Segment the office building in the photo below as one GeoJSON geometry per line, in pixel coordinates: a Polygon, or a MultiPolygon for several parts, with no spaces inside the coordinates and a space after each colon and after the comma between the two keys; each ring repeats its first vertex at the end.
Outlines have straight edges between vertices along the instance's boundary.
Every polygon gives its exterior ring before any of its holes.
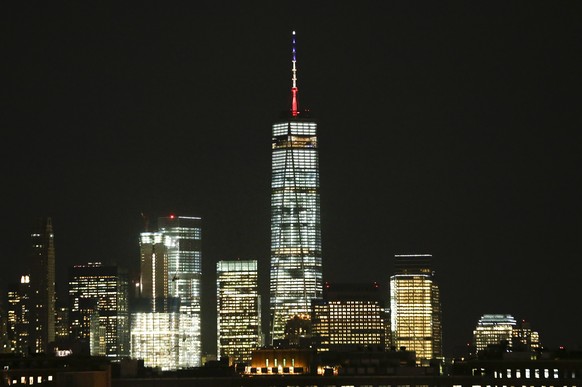
{"type": "Polygon", "coordinates": [[[46,353],[49,349],[48,345],[55,340],[56,295],[55,290],[55,248],[52,221],[50,217],[39,219],[31,235],[30,276],[30,326],[29,339],[32,353],[46,353]]]}
{"type": "Polygon", "coordinates": [[[165,236],[168,262],[168,293],[170,297],[179,298],[180,312],[188,314],[199,320],[200,316],[200,301],[201,279],[201,218],[197,217],[178,216],[170,215],[171,216],[158,218],[158,230],[165,236]]]}
{"type": "Polygon", "coordinates": [[[538,352],[542,350],[542,346],[540,340],[540,336],[538,332],[533,330],[529,321],[521,320],[517,326],[513,329],[512,336],[512,351],[529,352],[538,352]]]}
{"type": "Polygon", "coordinates": [[[58,343],[66,342],[69,338],[70,329],[69,320],[69,316],[70,312],[68,307],[64,306],[58,306],[56,311],[55,330],[55,342],[58,343]]]}
{"type": "Polygon", "coordinates": [[[69,319],[72,339],[78,342],[84,342],[92,356],[106,356],[111,358],[118,359],[129,356],[129,323],[128,300],[128,276],[125,270],[113,265],[104,265],[99,262],[73,266],[70,270],[69,284],[70,312],[69,319]]]}
{"type": "Polygon", "coordinates": [[[309,117],[307,110],[300,110],[298,106],[295,36],[293,31],[291,108],[272,128],[272,170],[271,193],[271,256],[270,279],[270,312],[271,340],[283,339],[286,322],[295,315],[310,315],[311,300],[321,298],[322,292],[322,258],[317,127],[317,123],[309,117]]]}
{"type": "Polygon", "coordinates": [[[429,360],[442,357],[442,337],[441,318],[440,295],[438,286],[435,281],[434,274],[431,268],[432,254],[409,254],[407,255],[395,255],[395,273],[390,279],[390,310],[392,337],[393,344],[398,348],[404,347],[408,350],[416,352],[417,361],[422,364],[426,364],[429,360]]]}
{"type": "Polygon", "coordinates": [[[168,274],[168,263],[167,244],[169,247],[172,243],[171,239],[162,232],[145,232],[140,234],[140,267],[139,296],[149,312],[165,312],[168,308],[169,291],[168,274]]]}
{"type": "Polygon", "coordinates": [[[171,216],[158,218],[158,232],[145,232],[140,235],[140,275],[138,308],[132,313],[131,334],[131,357],[144,360],[145,366],[158,367],[164,370],[172,370],[199,366],[201,361],[201,329],[200,306],[201,276],[201,217],[171,216]]]}
{"type": "Polygon", "coordinates": [[[8,336],[8,317],[7,312],[3,304],[0,304],[0,354],[5,354],[11,352],[11,344],[10,340],[8,336]]]}
{"type": "Polygon", "coordinates": [[[199,344],[194,342],[195,336],[191,333],[200,330],[199,322],[194,316],[177,312],[155,312],[145,313],[132,313],[131,346],[131,358],[142,359],[146,367],[157,367],[164,371],[188,368],[193,367],[194,362],[201,355],[189,351],[199,349],[199,344]]]}
{"type": "Polygon", "coordinates": [[[250,364],[252,352],[261,345],[261,306],[258,288],[258,268],[256,260],[240,260],[226,261],[217,262],[217,350],[219,358],[228,357],[232,363],[245,363],[250,364]]]}
{"type": "Polygon", "coordinates": [[[359,351],[363,350],[384,351],[386,343],[386,324],[385,299],[382,295],[380,287],[377,283],[365,284],[335,284],[325,283],[323,290],[323,299],[313,301],[312,318],[312,334],[317,345],[318,351],[359,351]]]}
{"type": "Polygon", "coordinates": [[[510,348],[513,335],[513,331],[516,325],[516,320],[511,314],[484,314],[479,320],[475,329],[473,332],[473,343],[477,352],[484,350],[490,345],[498,345],[503,344],[510,348]]]}
{"type": "Polygon", "coordinates": [[[10,285],[7,292],[7,335],[9,343],[9,348],[8,352],[24,355],[28,355],[32,350],[29,333],[30,335],[30,279],[29,275],[22,275],[19,283],[10,285]]]}

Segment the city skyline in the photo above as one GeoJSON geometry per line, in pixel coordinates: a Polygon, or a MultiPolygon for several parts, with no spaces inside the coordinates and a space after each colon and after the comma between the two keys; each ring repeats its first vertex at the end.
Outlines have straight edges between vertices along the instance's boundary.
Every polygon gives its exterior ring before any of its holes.
{"type": "MultiPolygon", "coordinates": [[[[582,345],[581,333],[564,331],[561,326],[574,326],[582,316],[571,304],[570,297],[582,293],[576,274],[580,255],[580,119],[574,97],[579,89],[580,5],[504,4],[363,3],[357,6],[292,3],[222,6],[205,3],[183,9],[178,6],[154,8],[63,6],[2,5],[1,19],[7,27],[3,126],[14,155],[4,152],[1,160],[6,172],[2,211],[10,221],[1,227],[5,245],[0,262],[11,264],[1,274],[2,283],[16,282],[24,272],[32,221],[40,215],[53,217],[58,286],[63,286],[68,266],[92,261],[113,262],[129,268],[139,265],[138,237],[144,230],[141,212],[156,217],[172,213],[202,217],[204,243],[202,253],[203,330],[215,326],[213,270],[220,259],[258,259],[260,288],[267,286],[269,253],[270,130],[280,111],[288,106],[289,33],[295,29],[300,39],[301,101],[318,119],[320,153],[324,282],[389,282],[393,254],[432,253],[441,291],[444,353],[456,351],[469,340],[476,321],[484,313],[508,313],[533,322],[545,345],[582,345]]],[[[216,343],[212,335],[203,342],[216,343]]]]}

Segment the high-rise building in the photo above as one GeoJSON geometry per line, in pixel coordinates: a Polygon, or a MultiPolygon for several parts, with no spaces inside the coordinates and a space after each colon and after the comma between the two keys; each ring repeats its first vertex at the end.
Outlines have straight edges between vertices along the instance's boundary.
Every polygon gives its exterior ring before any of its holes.
{"type": "MultiPolygon", "coordinates": [[[[179,298],[180,312],[194,316],[199,320],[200,316],[201,290],[201,218],[197,217],[180,216],[170,215],[171,216],[158,218],[158,230],[167,238],[168,280],[168,293],[170,297],[179,298]]],[[[201,332],[197,332],[198,338],[201,332]]]]}
{"type": "Polygon", "coordinates": [[[54,236],[51,217],[39,219],[31,235],[30,278],[30,329],[30,344],[32,353],[45,353],[49,350],[48,345],[55,341],[55,318],[56,310],[55,275],[55,255],[54,236]]]}
{"type": "Polygon", "coordinates": [[[201,269],[201,217],[171,216],[158,218],[158,232],[143,232],[140,237],[140,292],[139,309],[132,313],[131,338],[131,357],[144,360],[145,366],[158,367],[164,370],[171,370],[199,366],[201,359],[201,317],[200,313],[201,269]]]}
{"type": "Polygon", "coordinates": [[[0,303],[0,354],[7,353],[11,353],[11,345],[10,340],[8,334],[8,315],[3,303],[0,303]]]}
{"type": "Polygon", "coordinates": [[[312,320],[312,332],[319,351],[378,350],[385,350],[386,338],[386,323],[385,300],[377,283],[367,284],[333,284],[325,283],[323,291],[323,299],[313,301],[312,320]]]}
{"type": "Polygon", "coordinates": [[[261,306],[258,288],[258,265],[256,260],[239,260],[227,261],[223,260],[217,263],[217,350],[219,358],[228,357],[234,363],[245,363],[250,364],[253,350],[257,349],[261,344],[261,306]]]}
{"type": "Polygon", "coordinates": [[[516,320],[511,314],[484,314],[479,320],[473,334],[475,350],[478,352],[484,350],[490,345],[498,345],[504,342],[507,347],[510,348],[514,328],[516,325],[516,320]]]}
{"type": "Polygon", "coordinates": [[[89,346],[90,354],[94,356],[105,356],[117,359],[129,356],[129,323],[128,300],[128,276],[126,270],[114,265],[103,265],[99,262],[82,265],[76,265],[70,268],[69,286],[71,335],[74,340],[86,342],[89,346]]]}
{"type": "Polygon", "coordinates": [[[57,343],[61,342],[65,342],[69,339],[70,329],[69,320],[69,316],[70,312],[68,306],[58,306],[56,311],[55,330],[55,340],[57,343]]]}
{"type": "Polygon", "coordinates": [[[9,352],[25,355],[29,354],[32,350],[29,336],[30,332],[30,277],[27,275],[22,275],[19,283],[10,285],[7,294],[7,334],[9,341],[9,352]]]}
{"type": "Polygon", "coordinates": [[[310,315],[311,299],[319,299],[322,295],[322,257],[317,129],[317,123],[309,117],[308,111],[299,109],[297,95],[297,79],[295,33],[293,31],[292,50],[292,98],[291,109],[272,127],[272,170],[271,193],[271,256],[270,279],[270,309],[271,339],[283,339],[286,322],[296,315],[310,315]]]}
{"type": "Polygon", "coordinates": [[[140,236],[140,267],[139,296],[148,306],[148,311],[153,312],[162,312],[167,311],[169,295],[168,294],[169,287],[168,278],[168,261],[167,246],[172,244],[171,240],[161,232],[143,232],[140,236]]]}
{"type": "Polygon", "coordinates": [[[442,357],[442,339],[440,293],[434,278],[434,273],[431,268],[432,254],[411,254],[409,255],[395,255],[395,273],[390,279],[390,304],[392,339],[393,344],[397,347],[406,347],[407,350],[416,352],[417,361],[424,364],[429,360],[442,357]]]}

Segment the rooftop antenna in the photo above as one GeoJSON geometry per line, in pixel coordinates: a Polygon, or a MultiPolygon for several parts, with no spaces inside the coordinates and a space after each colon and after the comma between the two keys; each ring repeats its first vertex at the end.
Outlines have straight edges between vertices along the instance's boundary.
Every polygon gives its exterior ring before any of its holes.
{"type": "Polygon", "coordinates": [[[291,109],[293,117],[297,117],[299,113],[298,111],[297,94],[298,90],[297,85],[297,79],[296,56],[296,32],[292,30],[292,89],[291,87],[292,95],[292,109],[291,109]]]}

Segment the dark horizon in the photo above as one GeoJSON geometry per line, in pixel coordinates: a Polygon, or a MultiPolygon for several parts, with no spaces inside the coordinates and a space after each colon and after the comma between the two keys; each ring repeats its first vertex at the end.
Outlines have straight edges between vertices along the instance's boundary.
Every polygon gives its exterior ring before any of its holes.
{"type": "Polygon", "coordinates": [[[551,3],[359,2],[355,5],[299,1],[226,5],[203,1],[188,5],[87,5],[5,3],[0,6],[0,25],[3,31],[2,98],[4,113],[0,118],[5,148],[1,158],[5,182],[2,197],[2,284],[15,282],[26,268],[31,228],[37,216],[52,216],[55,237],[58,293],[63,294],[69,266],[90,261],[115,262],[131,270],[139,260],[138,237],[144,226],[142,212],[154,219],[171,213],[202,217],[203,317],[203,348],[211,352],[216,344],[214,299],[216,261],[223,259],[258,259],[264,298],[268,282],[270,214],[270,154],[271,126],[291,103],[291,31],[297,31],[299,107],[309,108],[318,123],[324,282],[377,282],[387,290],[395,253],[430,253],[441,292],[444,351],[449,355],[463,351],[479,318],[486,313],[505,313],[530,321],[545,346],[582,349],[582,333],[575,328],[582,316],[574,301],[582,292],[582,282],[578,280],[582,250],[581,158],[582,122],[579,112],[582,3],[551,3]]]}

